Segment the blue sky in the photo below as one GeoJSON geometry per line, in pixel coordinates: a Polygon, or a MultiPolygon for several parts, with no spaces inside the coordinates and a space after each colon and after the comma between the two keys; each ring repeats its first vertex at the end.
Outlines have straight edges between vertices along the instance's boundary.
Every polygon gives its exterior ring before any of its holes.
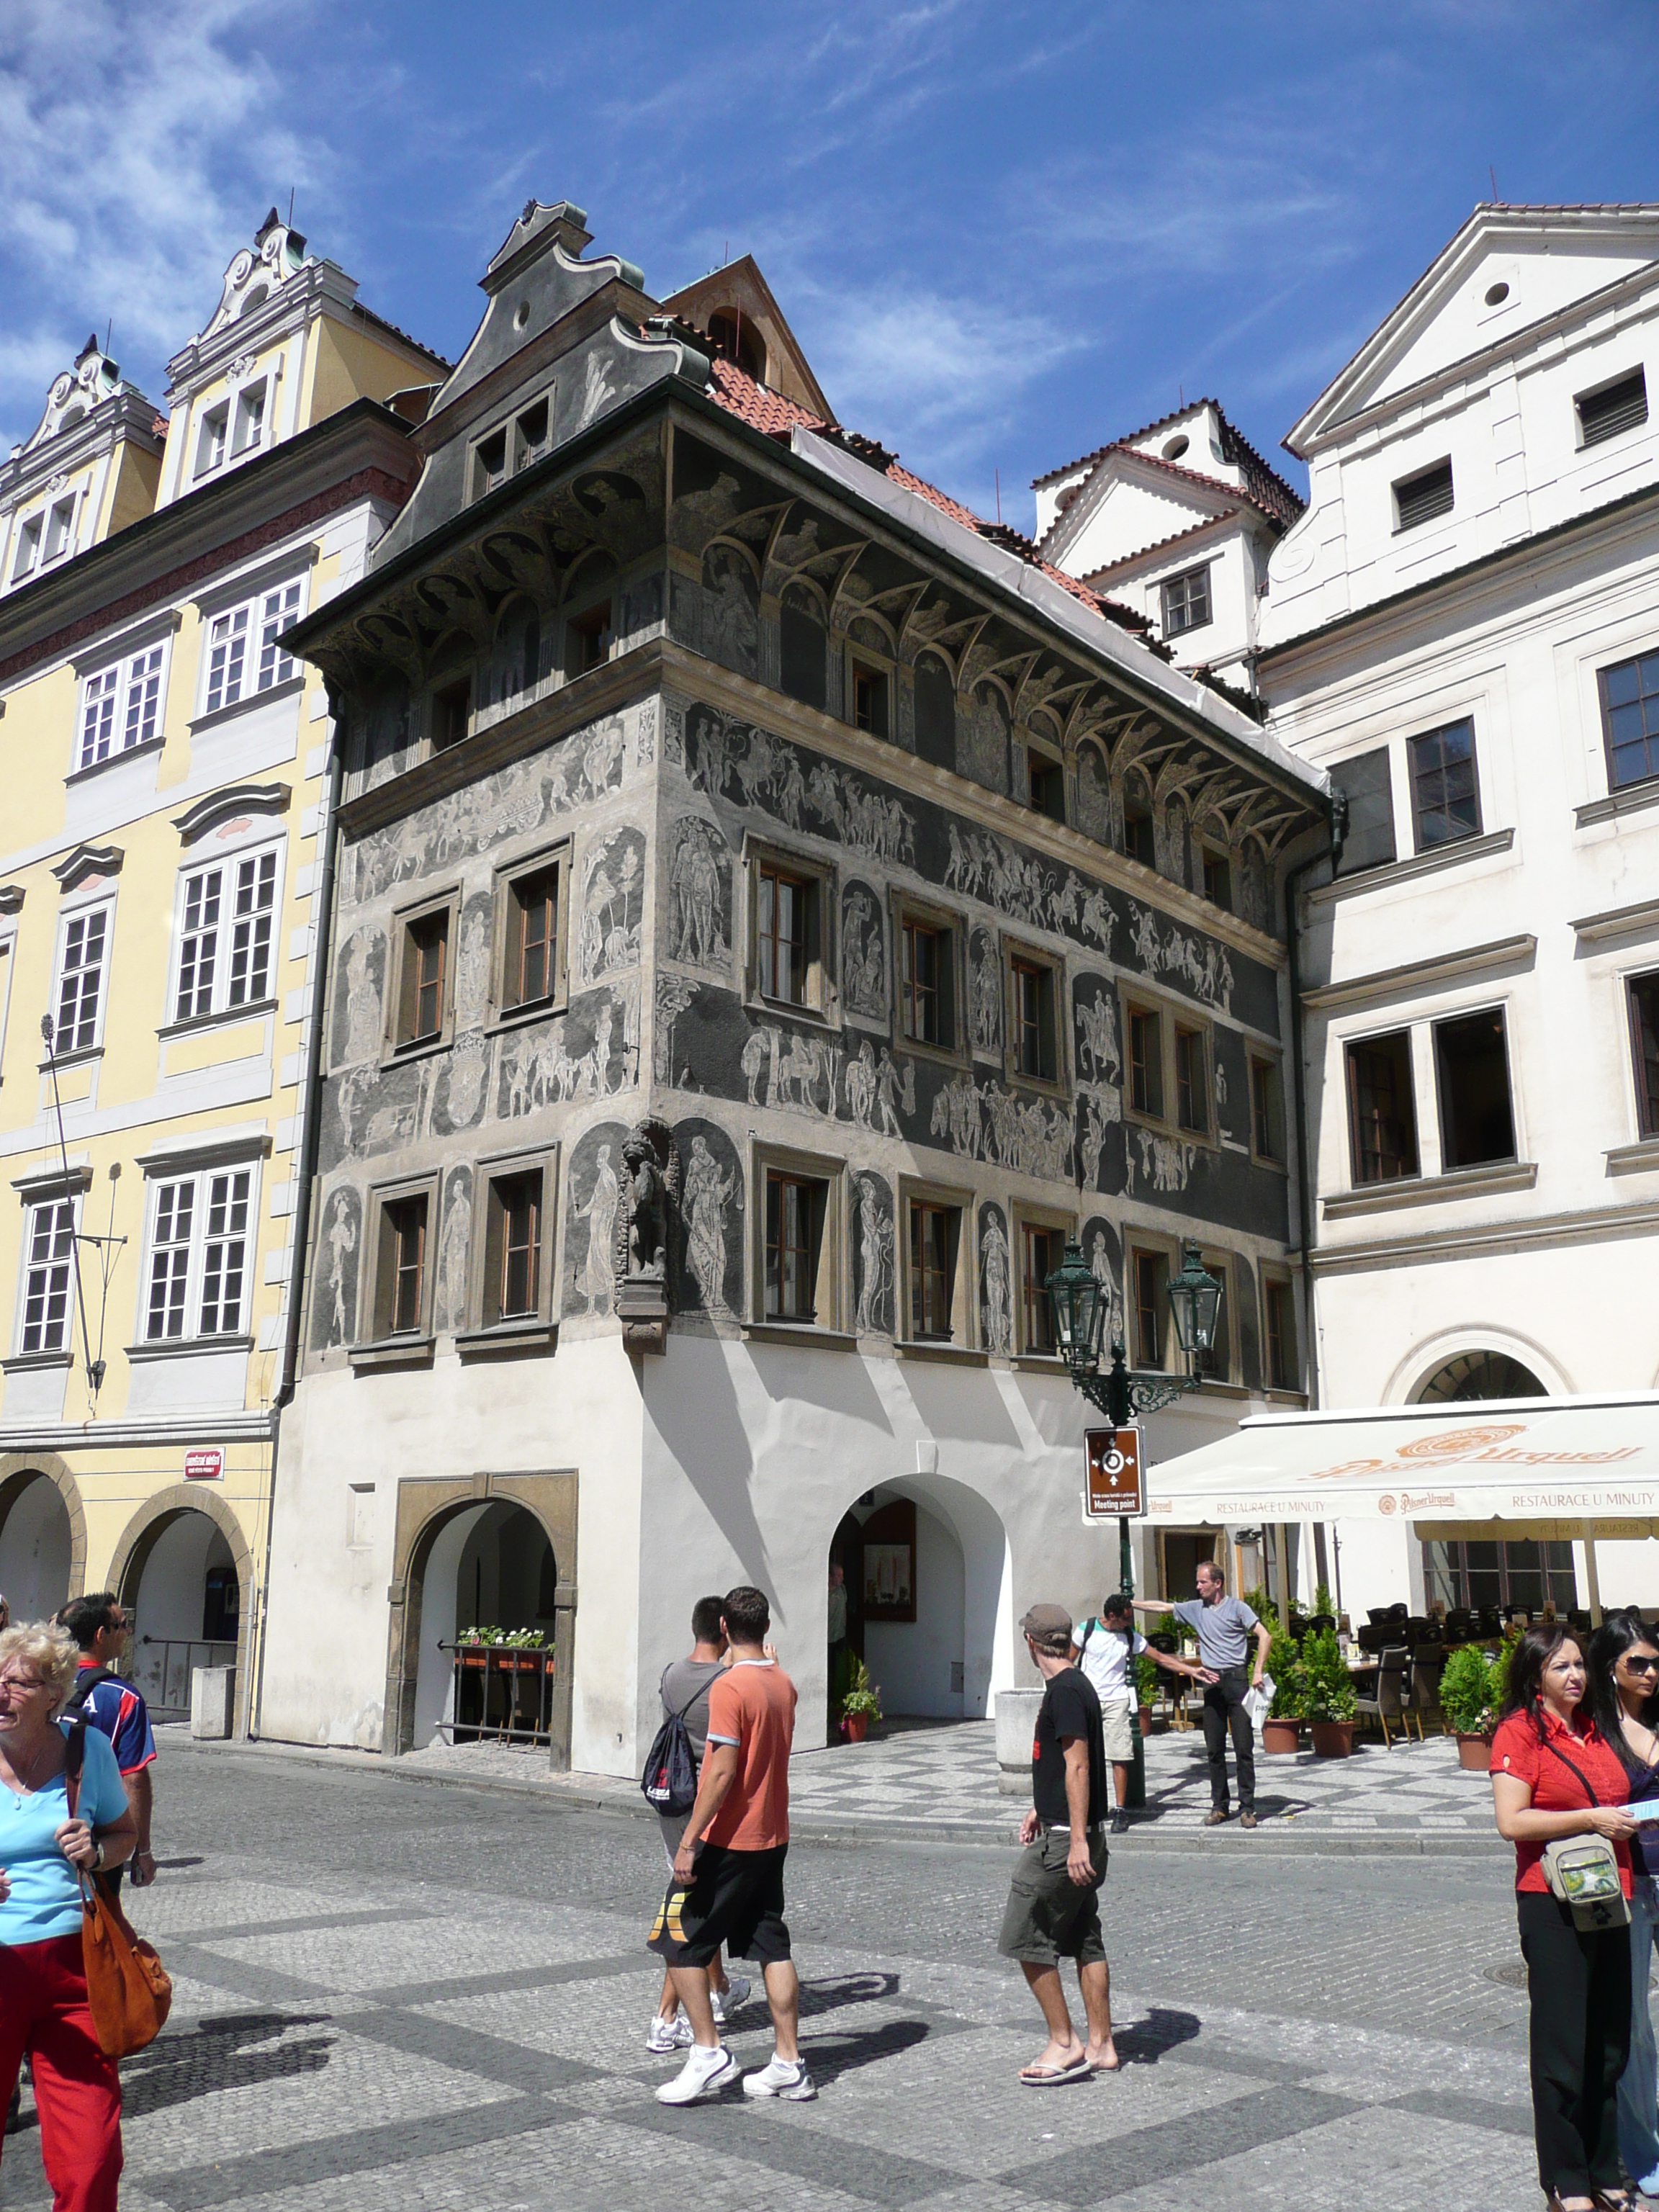
{"type": "Polygon", "coordinates": [[[596,246],[635,260],[659,295],[744,250],[759,260],[838,412],[974,506],[1028,526],[1030,477],[1203,392],[1214,392],[1248,436],[1298,479],[1278,439],[1492,186],[1507,201],[1659,200],[1659,49],[1653,0],[1430,0],[1122,6],[1115,0],[915,0],[915,3],[538,6],[536,1],[260,6],[224,0],[7,0],[0,10],[0,451],[33,428],[48,382],[94,325],[135,382],[161,401],[167,358],[208,319],[229,257],[293,186],[297,228],[360,280],[363,301],[453,356],[477,320],[476,278],[526,196],[572,198],[587,209],[596,246]]]}

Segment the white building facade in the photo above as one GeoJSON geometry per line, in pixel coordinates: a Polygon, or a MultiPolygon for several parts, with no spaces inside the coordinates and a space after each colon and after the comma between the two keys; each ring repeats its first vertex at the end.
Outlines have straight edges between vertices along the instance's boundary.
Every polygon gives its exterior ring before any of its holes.
{"type": "MultiPolygon", "coordinates": [[[[1297,937],[1313,1393],[1330,1408],[1630,1392],[1659,1382],[1659,446],[1647,398],[1659,366],[1659,207],[1480,208],[1285,441],[1310,470],[1310,507],[1272,553],[1256,672],[1275,733],[1347,796],[1342,858],[1303,878],[1297,937]]],[[[1559,1525],[1541,1547],[1491,1529],[1459,1540],[1339,1528],[1347,1605],[1586,1601],[1584,1547],[1559,1525]]],[[[1604,1603],[1659,1599],[1659,1557],[1650,1544],[1596,1540],[1604,1603]]]]}

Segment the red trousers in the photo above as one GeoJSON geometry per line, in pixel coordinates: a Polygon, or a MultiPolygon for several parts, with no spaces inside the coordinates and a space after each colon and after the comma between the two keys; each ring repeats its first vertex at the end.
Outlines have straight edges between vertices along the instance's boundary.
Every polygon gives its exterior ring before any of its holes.
{"type": "Polygon", "coordinates": [[[80,1933],[26,1945],[0,1946],[0,2113],[8,2106],[25,2051],[30,2053],[44,2167],[52,2189],[54,2212],[115,2212],[123,2156],[119,2126],[120,2091],[116,2066],[100,2051],[88,2005],[80,1933]]]}

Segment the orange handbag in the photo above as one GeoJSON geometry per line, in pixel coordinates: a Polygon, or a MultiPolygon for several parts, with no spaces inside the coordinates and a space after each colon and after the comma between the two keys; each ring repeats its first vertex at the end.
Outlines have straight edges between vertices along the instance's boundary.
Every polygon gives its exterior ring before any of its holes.
{"type": "MultiPolygon", "coordinates": [[[[173,1985],[153,1946],[135,1933],[121,1909],[112,1885],[77,1868],[83,1911],[82,1942],[89,2006],[100,2048],[106,2057],[119,2058],[138,2051],[154,2041],[168,2019],[173,1985]]],[[[71,1818],[77,1817],[83,1722],[70,1734],[65,1773],[71,1818]]]]}

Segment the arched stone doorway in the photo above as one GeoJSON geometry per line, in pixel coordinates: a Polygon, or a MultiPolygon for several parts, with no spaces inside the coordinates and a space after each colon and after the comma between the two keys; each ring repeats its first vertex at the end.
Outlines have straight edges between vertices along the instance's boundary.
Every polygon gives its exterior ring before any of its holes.
{"type": "Polygon", "coordinates": [[[230,1666],[234,1669],[234,1706],[239,1728],[244,1710],[246,1630],[254,1596],[252,1556],[238,1522],[222,1500],[194,1486],[179,1485],[158,1493],[129,1523],[111,1564],[110,1585],[134,1618],[131,1676],[159,1717],[180,1717],[189,1713],[191,1671],[198,1666],[230,1666]]]}
{"type": "Polygon", "coordinates": [[[48,1619],[82,1589],[85,1553],[84,1519],[77,1488],[65,1464],[53,1454],[34,1456],[0,1454],[0,1591],[9,1601],[15,1623],[48,1619]]]}
{"type": "Polygon", "coordinates": [[[889,1718],[960,1720],[988,1717],[995,1691],[1013,1681],[1010,1551],[1001,1518],[977,1491],[945,1476],[928,1475],[885,1483],[861,1497],[839,1523],[829,1550],[842,1562],[849,1581],[849,1640],[856,1640],[889,1718]]]}
{"type": "Polygon", "coordinates": [[[1515,1399],[1547,1395],[1545,1384],[1520,1361],[1506,1352],[1484,1349],[1462,1353],[1436,1369],[1414,1393],[1414,1402],[1424,1404],[1515,1399]]]}
{"type": "Polygon", "coordinates": [[[576,1475],[478,1475],[467,1481],[417,1479],[399,1483],[383,1745],[393,1755],[423,1747],[454,1720],[452,1656],[440,1648],[467,1626],[540,1628],[553,1643],[555,1674],[549,1733],[550,1762],[561,1771],[569,1765],[575,1595],[576,1475]]]}

